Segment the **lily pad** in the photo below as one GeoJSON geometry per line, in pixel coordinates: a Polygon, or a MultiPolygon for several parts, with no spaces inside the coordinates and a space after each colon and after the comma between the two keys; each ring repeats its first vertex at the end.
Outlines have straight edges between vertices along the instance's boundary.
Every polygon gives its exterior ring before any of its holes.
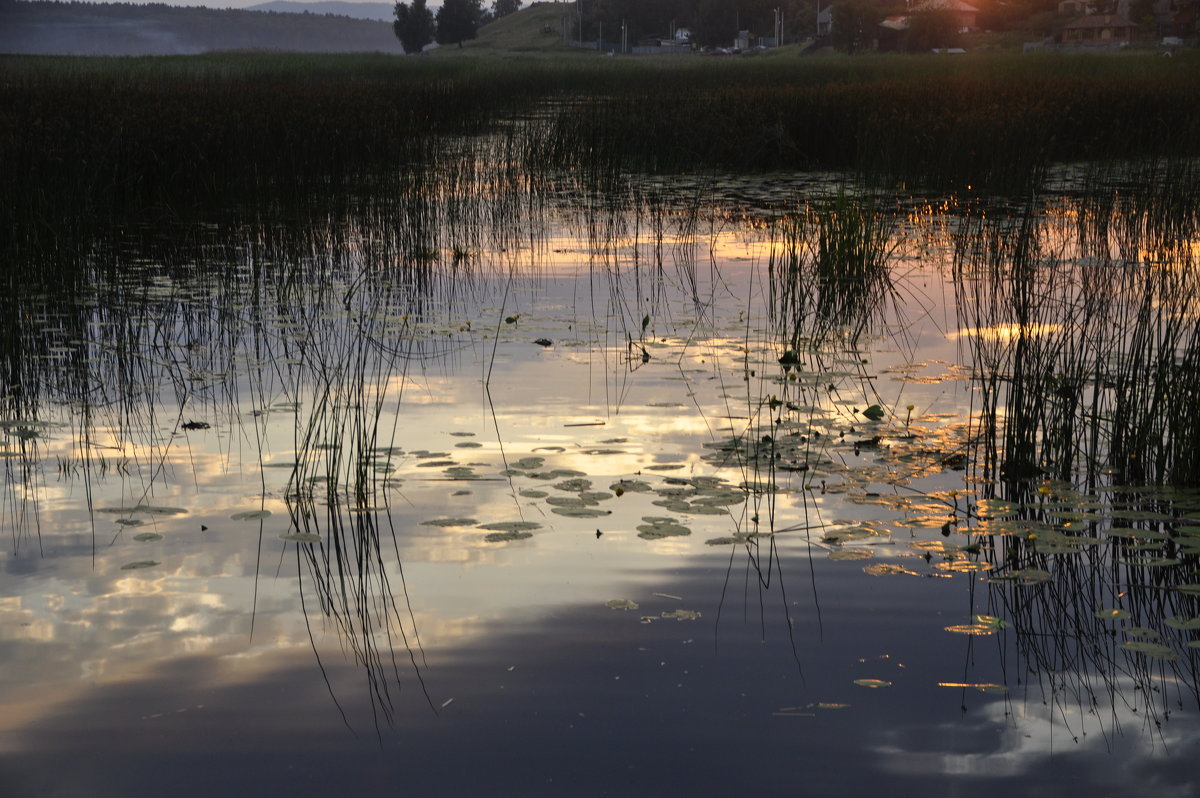
{"type": "Polygon", "coordinates": [[[637,603],[627,599],[613,599],[606,602],[606,606],[611,609],[627,611],[640,609],[637,603]]]}
{"type": "Polygon", "coordinates": [[[280,539],[288,542],[309,543],[318,543],[322,541],[322,536],[311,533],[290,533],[278,536],[280,539]]]}
{"type": "Polygon", "coordinates": [[[271,511],[263,509],[261,510],[238,512],[229,517],[233,520],[259,520],[264,519],[272,515],[271,511]]]}
{"type": "Polygon", "coordinates": [[[134,506],[123,506],[117,507],[99,508],[97,512],[112,514],[139,514],[162,515],[173,515],[186,514],[188,511],[182,508],[139,504],[134,506]]]}
{"type": "Polygon", "coordinates": [[[493,543],[504,542],[526,539],[532,537],[532,533],[528,531],[518,530],[510,530],[508,531],[490,533],[484,537],[485,542],[493,543]]]}
{"type": "Polygon", "coordinates": [[[551,512],[562,516],[576,518],[597,518],[611,515],[611,511],[590,507],[559,506],[551,508],[551,512]]]}
{"type": "Polygon", "coordinates": [[[482,529],[493,530],[504,533],[519,532],[527,532],[541,528],[541,524],[535,522],[521,521],[510,521],[506,522],[498,522],[478,525],[482,529]]]}
{"type": "Polygon", "coordinates": [[[146,532],[134,536],[133,540],[140,542],[151,542],[163,539],[163,535],[151,532],[146,532]]]}
{"type": "Polygon", "coordinates": [[[878,563],[863,567],[863,572],[873,576],[896,575],[903,574],[917,576],[916,572],[910,570],[900,565],[893,563],[878,563]]]}
{"type": "Polygon", "coordinates": [[[743,544],[755,536],[752,534],[742,533],[738,533],[732,536],[719,537],[706,540],[705,544],[711,546],[717,546],[737,544],[743,544]]]}
{"type": "Polygon", "coordinates": [[[691,620],[698,620],[702,615],[697,611],[680,609],[662,612],[660,617],[667,619],[674,619],[678,621],[691,620]]]}
{"type": "Polygon", "coordinates": [[[840,549],[834,551],[829,554],[829,560],[840,561],[867,559],[873,557],[874,553],[869,550],[858,548],[852,548],[850,549],[840,549]]]}
{"type": "Polygon", "coordinates": [[[138,570],[153,567],[159,565],[160,563],[156,561],[146,560],[141,561],[136,561],[127,563],[121,566],[121,570],[138,570]]]}
{"type": "Polygon", "coordinates": [[[886,411],[878,404],[874,404],[862,411],[862,415],[869,420],[880,420],[886,415],[886,411]]]}
{"type": "Polygon", "coordinates": [[[472,526],[478,524],[477,519],[471,518],[461,518],[449,517],[447,518],[437,518],[421,522],[421,525],[425,525],[441,527],[472,526]]]}
{"type": "Polygon", "coordinates": [[[981,624],[989,626],[995,629],[1003,629],[1007,628],[1007,621],[1001,618],[984,614],[977,614],[972,617],[975,624],[981,624]]]}
{"type": "Polygon", "coordinates": [[[997,627],[981,623],[954,625],[944,627],[945,631],[953,633],[977,636],[989,635],[993,634],[997,631],[997,627]]]}
{"type": "Polygon", "coordinates": [[[1162,644],[1146,640],[1129,640],[1120,644],[1121,648],[1143,654],[1150,657],[1158,659],[1171,660],[1178,658],[1171,648],[1162,644]]]}
{"type": "Polygon", "coordinates": [[[677,523],[676,519],[667,517],[644,517],[645,524],[638,525],[639,537],[645,539],[657,539],[678,536],[686,536],[692,534],[690,529],[677,523]]]}
{"type": "Polygon", "coordinates": [[[1190,618],[1186,618],[1178,616],[1172,616],[1165,619],[1164,623],[1168,626],[1175,629],[1185,631],[1200,630],[1200,616],[1190,618]]]}
{"type": "Polygon", "coordinates": [[[1103,608],[1097,609],[1094,613],[1095,617],[1102,620],[1121,620],[1131,617],[1131,613],[1125,609],[1117,608],[1103,608]]]}
{"type": "Polygon", "coordinates": [[[627,492],[635,492],[640,493],[652,491],[652,487],[646,482],[639,480],[627,480],[623,479],[609,485],[609,489],[619,496],[627,492]]]}

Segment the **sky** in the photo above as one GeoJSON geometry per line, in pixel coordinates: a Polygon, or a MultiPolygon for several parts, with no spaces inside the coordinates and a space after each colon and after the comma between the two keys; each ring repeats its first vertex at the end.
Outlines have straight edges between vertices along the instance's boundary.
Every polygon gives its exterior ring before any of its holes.
{"type": "MultiPolygon", "coordinates": [[[[98,2],[119,2],[142,5],[154,2],[172,6],[204,6],[221,9],[228,8],[245,8],[261,4],[269,0],[94,0],[98,2]]],[[[441,4],[442,0],[427,0],[427,6],[431,9],[437,9],[441,4]]],[[[395,4],[387,0],[379,0],[377,1],[387,5],[395,4]]],[[[490,8],[490,1],[485,1],[484,6],[490,8]]],[[[365,2],[373,2],[377,0],[355,0],[365,2]]]]}

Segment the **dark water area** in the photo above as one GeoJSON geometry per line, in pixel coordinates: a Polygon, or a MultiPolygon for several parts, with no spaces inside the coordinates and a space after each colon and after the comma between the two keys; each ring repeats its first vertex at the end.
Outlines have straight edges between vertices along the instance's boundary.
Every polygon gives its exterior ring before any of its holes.
{"type": "Polygon", "coordinates": [[[4,308],[0,410],[4,550],[0,562],[0,795],[45,796],[424,794],[431,795],[864,795],[1195,795],[1200,520],[1194,411],[1200,392],[1200,247],[1193,201],[1158,214],[1146,197],[1084,183],[1069,169],[1034,202],[880,192],[831,173],[637,178],[608,193],[560,184],[525,197],[482,165],[412,193],[283,220],[267,209],[207,220],[24,239],[11,249],[24,269],[4,308]]]}
{"type": "MultiPolygon", "coordinates": [[[[432,695],[454,697],[434,712],[410,680],[396,724],[376,737],[369,725],[352,736],[342,724],[318,673],[303,656],[283,658],[257,680],[221,685],[221,666],[201,657],[161,664],[135,684],[89,688],[23,734],[29,752],[7,759],[5,782],[16,795],[156,795],[165,787],[182,796],[284,790],[299,795],[321,795],[351,789],[374,795],[402,787],[431,794],[528,795],[647,795],[685,791],[708,796],[745,788],[767,795],[853,795],[883,787],[897,794],[1052,795],[1067,789],[1109,794],[1187,795],[1193,788],[1194,717],[1187,714],[1160,730],[1122,706],[1120,733],[1034,684],[1019,685],[1020,673],[1004,673],[1005,644],[939,634],[937,606],[961,602],[961,585],[916,579],[882,597],[868,577],[826,573],[820,568],[822,624],[816,624],[811,585],[793,585],[796,601],[795,653],[778,610],[760,620],[728,606],[715,624],[721,569],[687,569],[668,584],[677,594],[700,596],[701,620],[646,623],[596,607],[564,607],[529,625],[497,628],[482,642],[437,655],[423,676],[432,695]],[[1008,695],[986,695],[970,688],[940,687],[931,681],[1005,680],[1015,685],[1008,695]],[[857,688],[853,678],[892,679],[891,688],[857,688]]],[[[363,674],[334,664],[328,678],[352,716],[365,709],[352,696],[363,674]]]]}

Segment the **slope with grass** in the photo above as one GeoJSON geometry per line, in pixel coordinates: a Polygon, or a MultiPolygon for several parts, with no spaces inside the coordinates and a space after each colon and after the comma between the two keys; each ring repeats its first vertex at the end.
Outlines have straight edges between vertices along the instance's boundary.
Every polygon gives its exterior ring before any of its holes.
{"type": "MultiPolygon", "coordinates": [[[[439,56],[516,54],[521,55],[560,55],[582,52],[564,44],[564,29],[569,32],[574,6],[566,3],[540,2],[479,27],[476,39],[464,42],[462,47],[443,47],[436,50],[439,56]]],[[[581,51],[594,56],[595,51],[581,51]]]]}

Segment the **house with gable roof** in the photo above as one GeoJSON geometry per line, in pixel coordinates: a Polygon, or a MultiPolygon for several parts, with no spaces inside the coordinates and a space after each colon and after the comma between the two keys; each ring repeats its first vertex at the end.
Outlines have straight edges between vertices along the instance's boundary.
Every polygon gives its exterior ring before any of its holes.
{"type": "Polygon", "coordinates": [[[1056,37],[1063,46],[1082,48],[1092,47],[1105,48],[1113,48],[1126,46],[1132,42],[1136,34],[1137,26],[1125,17],[1117,14],[1099,14],[1080,17],[1065,24],[1056,37]]]}

